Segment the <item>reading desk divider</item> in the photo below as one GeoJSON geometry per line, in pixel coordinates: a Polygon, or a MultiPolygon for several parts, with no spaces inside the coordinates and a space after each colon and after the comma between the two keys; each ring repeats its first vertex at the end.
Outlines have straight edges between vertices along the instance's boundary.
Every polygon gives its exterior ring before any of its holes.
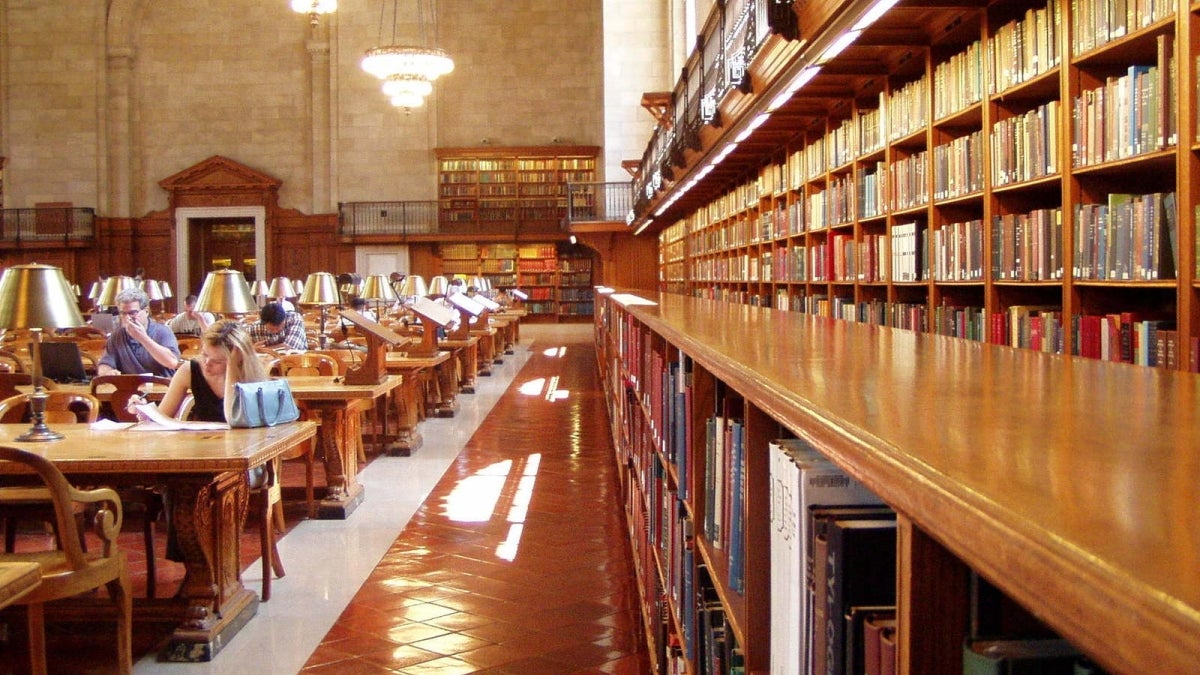
{"type": "Polygon", "coordinates": [[[432,301],[427,298],[418,298],[409,308],[421,319],[422,325],[421,340],[419,345],[408,347],[408,353],[413,356],[424,357],[430,357],[437,354],[439,350],[436,327],[444,327],[453,321],[455,315],[453,310],[432,301]]]}
{"type": "Polygon", "coordinates": [[[385,344],[394,347],[398,345],[408,343],[409,339],[396,333],[356,311],[348,309],[344,309],[339,313],[362,330],[367,340],[367,354],[360,365],[348,367],[343,382],[348,385],[366,384],[371,385],[382,383],[387,376],[385,344]]]}

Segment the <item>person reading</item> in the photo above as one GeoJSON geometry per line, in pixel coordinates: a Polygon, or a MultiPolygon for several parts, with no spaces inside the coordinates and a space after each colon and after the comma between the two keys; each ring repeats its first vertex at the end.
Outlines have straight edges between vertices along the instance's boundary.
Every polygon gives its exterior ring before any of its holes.
{"type": "Polygon", "coordinates": [[[198,297],[193,294],[187,296],[185,300],[185,310],[167,321],[167,325],[175,335],[201,335],[207,327],[215,321],[215,317],[207,312],[198,311],[194,308],[198,297]]]}
{"type": "Polygon", "coordinates": [[[152,320],[148,312],[149,298],[143,290],[130,288],[121,291],[115,299],[118,310],[119,325],[108,338],[104,352],[97,364],[97,375],[135,374],[148,373],[158,376],[170,377],[182,364],[179,347],[174,334],[166,325],[152,320]]]}
{"type": "Polygon", "coordinates": [[[271,302],[261,307],[259,320],[249,326],[251,336],[255,345],[276,349],[285,349],[299,351],[307,351],[307,339],[303,319],[298,313],[286,311],[279,302],[271,302]]]}
{"type": "MultiPolygon", "coordinates": [[[[180,418],[186,397],[190,393],[194,400],[188,418],[196,421],[226,422],[231,413],[234,383],[265,381],[269,378],[244,327],[234,321],[222,320],[210,325],[201,336],[200,357],[188,361],[175,372],[162,399],[157,405],[159,412],[170,417],[180,418]]],[[[173,527],[168,521],[167,559],[178,562],[183,560],[173,527]]],[[[136,409],[148,403],[141,395],[129,398],[127,409],[142,418],[144,414],[136,409]]],[[[248,472],[248,481],[251,487],[261,484],[264,476],[263,468],[259,467],[248,472]]]]}

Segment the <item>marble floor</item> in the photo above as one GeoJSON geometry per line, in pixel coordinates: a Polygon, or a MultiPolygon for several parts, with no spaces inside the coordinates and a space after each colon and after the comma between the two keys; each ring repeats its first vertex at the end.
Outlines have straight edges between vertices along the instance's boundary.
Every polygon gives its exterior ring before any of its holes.
{"type": "MultiPolygon", "coordinates": [[[[645,673],[649,668],[636,607],[636,585],[624,534],[607,424],[596,376],[591,324],[522,325],[522,342],[489,377],[479,377],[475,394],[460,396],[456,417],[427,419],[423,424],[424,445],[411,457],[374,457],[358,476],[367,491],[363,504],[345,521],[303,520],[303,504],[289,506],[289,530],[278,544],[288,575],[273,582],[272,598],[212,662],[201,664],[158,663],[150,638],[135,639],[135,674],[252,673],[259,675],[300,673],[645,673]]],[[[57,672],[104,672],[106,656],[70,629],[50,628],[51,667],[57,672]],[[74,642],[96,652],[88,659],[69,647],[74,642]]],[[[22,672],[17,635],[0,646],[0,673],[22,672]]],[[[261,585],[260,565],[255,559],[245,566],[243,578],[250,589],[261,585]]],[[[257,533],[243,536],[243,562],[257,557],[257,533]]],[[[157,575],[167,593],[174,589],[172,562],[157,575]]],[[[135,589],[144,587],[144,571],[135,570],[135,589]]]]}

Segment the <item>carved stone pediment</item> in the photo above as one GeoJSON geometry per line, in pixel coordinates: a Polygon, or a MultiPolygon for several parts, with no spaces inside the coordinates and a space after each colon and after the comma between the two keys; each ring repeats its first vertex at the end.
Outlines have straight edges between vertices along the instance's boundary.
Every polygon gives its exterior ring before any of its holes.
{"type": "Polygon", "coordinates": [[[258,193],[278,190],[281,184],[280,180],[222,156],[213,156],[160,181],[159,185],[170,193],[193,192],[251,192],[258,193]]]}

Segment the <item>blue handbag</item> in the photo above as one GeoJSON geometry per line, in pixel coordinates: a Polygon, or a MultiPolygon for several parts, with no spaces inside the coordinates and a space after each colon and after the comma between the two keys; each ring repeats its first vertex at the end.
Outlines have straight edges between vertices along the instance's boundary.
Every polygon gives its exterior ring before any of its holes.
{"type": "Polygon", "coordinates": [[[276,379],[256,382],[241,382],[234,385],[231,416],[228,422],[231,427],[241,428],[268,427],[283,423],[296,421],[301,415],[286,379],[276,379]]]}

